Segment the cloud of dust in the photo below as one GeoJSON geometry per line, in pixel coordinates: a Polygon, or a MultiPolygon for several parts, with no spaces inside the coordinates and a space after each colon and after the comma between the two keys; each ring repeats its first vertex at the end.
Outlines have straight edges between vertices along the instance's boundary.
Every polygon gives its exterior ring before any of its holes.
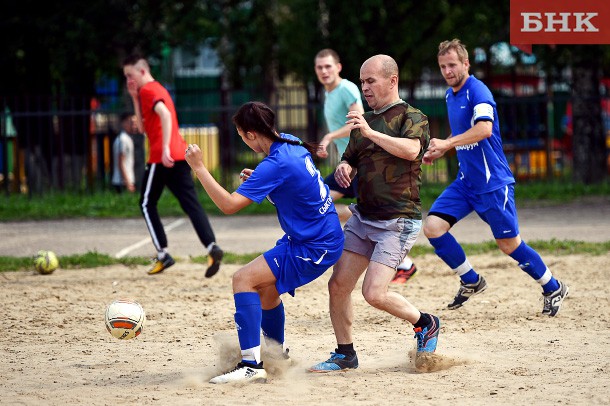
{"type": "Polygon", "coordinates": [[[426,373],[439,371],[448,369],[454,366],[463,365],[470,363],[469,360],[440,354],[436,352],[432,353],[423,353],[417,354],[416,350],[411,350],[409,353],[410,363],[415,366],[415,371],[422,373],[426,373]]]}

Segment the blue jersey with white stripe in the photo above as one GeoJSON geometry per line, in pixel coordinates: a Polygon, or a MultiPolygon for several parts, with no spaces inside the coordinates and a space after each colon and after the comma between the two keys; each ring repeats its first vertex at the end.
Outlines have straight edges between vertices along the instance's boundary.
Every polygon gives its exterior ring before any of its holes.
{"type": "Polygon", "coordinates": [[[482,120],[492,122],[492,136],[475,143],[456,147],[457,155],[459,164],[458,179],[476,194],[484,193],[496,190],[515,181],[503,151],[499,122],[497,115],[496,104],[490,91],[484,83],[470,75],[461,89],[455,94],[450,87],[446,93],[446,101],[452,136],[460,135],[482,120]]]}
{"type": "MultiPolygon", "coordinates": [[[[343,241],[343,232],[328,187],[324,182],[313,162],[312,156],[304,147],[276,141],[271,146],[269,154],[257,166],[250,177],[240,185],[236,192],[259,204],[267,197],[275,205],[280,225],[282,229],[293,241],[304,244],[312,244],[318,247],[335,246],[343,241]]],[[[298,139],[288,134],[279,134],[284,138],[298,139]]]]}

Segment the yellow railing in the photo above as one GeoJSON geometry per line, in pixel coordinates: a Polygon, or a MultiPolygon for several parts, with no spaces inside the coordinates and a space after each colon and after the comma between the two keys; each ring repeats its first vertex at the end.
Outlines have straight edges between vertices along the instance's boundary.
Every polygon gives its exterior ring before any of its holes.
{"type": "Polygon", "coordinates": [[[201,149],[203,153],[203,162],[210,171],[218,168],[220,163],[219,140],[219,132],[217,127],[213,125],[195,127],[193,126],[180,128],[180,133],[188,144],[197,144],[201,149]]]}

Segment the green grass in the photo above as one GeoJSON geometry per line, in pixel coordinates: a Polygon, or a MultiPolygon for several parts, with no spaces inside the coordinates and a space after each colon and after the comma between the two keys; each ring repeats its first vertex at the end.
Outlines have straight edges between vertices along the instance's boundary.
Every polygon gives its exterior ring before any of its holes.
{"type": "MultiPolygon", "coordinates": [[[[68,269],[72,270],[85,269],[121,264],[130,267],[141,265],[145,266],[151,264],[150,258],[138,257],[127,257],[118,259],[107,255],[94,252],[90,252],[85,254],[61,256],[59,260],[61,269],[68,269]]],[[[541,254],[560,255],[584,254],[589,255],[604,255],[610,252],[610,242],[596,243],[577,241],[560,241],[553,239],[548,241],[535,240],[527,243],[541,254]]],[[[6,272],[26,270],[34,270],[33,257],[12,257],[0,256],[0,272],[6,272]]],[[[463,244],[465,251],[470,255],[481,254],[495,252],[501,255],[501,253],[493,241],[483,243],[469,244],[463,244]]],[[[262,253],[243,254],[225,253],[223,264],[246,264],[262,253]]],[[[433,248],[428,245],[416,245],[409,254],[415,258],[428,254],[434,254],[433,248]]],[[[207,256],[191,257],[188,261],[203,264],[207,263],[207,256]]],[[[187,259],[175,258],[179,262],[187,259]]]]}
{"type": "MultiPolygon", "coordinates": [[[[576,254],[599,255],[604,255],[610,253],[610,241],[597,243],[580,241],[550,239],[552,240],[538,240],[528,241],[528,245],[540,253],[545,253],[551,255],[571,255],[576,254]]],[[[482,254],[492,252],[496,252],[502,255],[494,240],[481,243],[467,243],[461,244],[465,251],[470,255],[482,254]]],[[[415,245],[409,254],[415,257],[427,254],[434,254],[433,248],[429,245],[415,245]]]]}
{"type": "MultiPolygon", "coordinates": [[[[88,194],[70,193],[57,193],[40,196],[13,195],[0,197],[0,221],[39,220],[77,218],[140,218],[140,214],[137,195],[125,194],[119,195],[109,191],[88,194]]],[[[610,186],[608,182],[596,185],[585,185],[566,182],[531,182],[517,184],[516,192],[518,205],[533,203],[557,204],[571,201],[587,196],[610,196],[610,186]]],[[[150,258],[132,257],[118,259],[102,254],[92,252],[81,255],[64,256],[60,258],[62,269],[92,268],[117,264],[129,266],[146,265],[150,263],[150,258]]],[[[610,249],[609,243],[592,243],[550,240],[528,242],[532,247],[541,252],[562,255],[580,253],[594,255],[606,254],[610,249]]],[[[33,258],[25,257],[0,257],[0,272],[33,269],[33,258]]],[[[159,210],[162,216],[180,216],[184,215],[175,198],[168,192],[164,192],[159,204],[159,210]]],[[[441,184],[422,185],[421,194],[423,210],[428,210],[434,200],[446,186],[441,184]]],[[[265,200],[261,205],[253,204],[239,213],[245,214],[264,214],[275,213],[274,207],[265,200]]],[[[498,251],[494,242],[478,244],[465,244],[464,248],[470,254],[498,251]]],[[[240,255],[225,252],[224,263],[245,264],[258,255],[240,255]]],[[[222,214],[200,187],[199,192],[200,201],[209,215],[222,214]]],[[[434,253],[430,246],[415,246],[411,254],[415,256],[434,253]]],[[[204,263],[207,257],[194,257],[191,261],[204,263]]],[[[338,202],[349,203],[343,199],[338,202]]]]}
{"type": "MultiPolygon", "coordinates": [[[[91,193],[55,193],[29,197],[25,195],[0,195],[0,221],[39,220],[77,218],[136,218],[141,216],[139,208],[139,195],[127,194],[118,195],[110,191],[91,193]]],[[[585,185],[559,181],[554,182],[538,182],[518,183],[516,189],[517,204],[522,204],[531,202],[564,203],[586,196],[610,196],[610,183],[606,182],[598,185],[585,185]]],[[[162,216],[180,216],[184,214],[175,198],[166,190],[159,201],[159,211],[162,216]]],[[[424,184],[421,189],[422,208],[427,211],[434,200],[447,185],[441,184],[424,184]]],[[[261,204],[252,204],[239,213],[243,214],[264,214],[275,213],[274,207],[266,200],[261,204]]],[[[221,213],[202,188],[198,187],[200,201],[209,215],[217,215],[221,213]]],[[[343,199],[338,202],[349,203],[343,199]]]]}
{"type": "MultiPolygon", "coordinates": [[[[147,257],[133,257],[115,258],[111,256],[94,252],[89,252],[85,254],[69,255],[58,257],[61,269],[74,269],[93,268],[121,264],[130,267],[151,265],[151,259],[147,257]]],[[[0,256],[0,272],[4,272],[24,270],[34,270],[34,257],[16,257],[0,256]]],[[[225,252],[223,259],[223,264],[245,264],[257,257],[260,253],[242,254],[236,254],[225,252]]],[[[203,264],[207,264],[207,256],[190,257],[187,261],[203,264]]],[[[174,257],[178,262],[187,260],[178,257],[174,257]]]]}
{"type": "MultiPolygon", "coordinates": [[[[92,193],[51,193],[40,196],[14,195],[0,197],[0,221],[41,220],[78,218],[137,218],[141,217],[138,194],[119,194],[109,191],[92,193]]],[[[184,214],[176,198],[168,191],[164,191],[158,205],[159,212],[163,216],[183,216],[184,214]]],[[[239,213],[248,214],[274,213],[275,209],[268,201],[264,201],[261,205],[252,204],[239,213]]],[[[220,211],[202,189],[199,193],[199,199],[207,213],[211,215],[220,215],[220,211]]]]}

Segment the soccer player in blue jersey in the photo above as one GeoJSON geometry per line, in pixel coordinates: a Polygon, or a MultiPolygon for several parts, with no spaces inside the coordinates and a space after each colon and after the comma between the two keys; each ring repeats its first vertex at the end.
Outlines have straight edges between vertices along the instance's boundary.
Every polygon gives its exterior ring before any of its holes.
{"type": "Polygon", "coordinates": [[[280,295],[287,292],[293,295],[295,289],[316,279],[337,262],[342,253],[344,242],[343,231],[328,188],[314,164],[312,157],[318,146],[300,140],[292,135],[280,133],[275,129],[275,113],[265,104],[258,102],[248,102],[239,108],[233,118],[239,137],[255,152],[267,155],[254,170],[244,169],[240,175],[243,182],[234,193],[229,193],[212,176],[204,165],[200,148],[196,145],[188,145],[186,159],[210,197],[223,213],[232,214],[255,202],[260,204],[266,197],[275,205],[280,225],[285,234],[274,247],[237,271],[232,281],[236,311],[234,316],[243,360],[231,371],[211,379],[211,383],[266,381],[267,374],[261,361],[260,332],[261,328],[268,344],[274,343],[283,350],[285,314],[280,295]]]}
{"type": "Polygon", "coordinates": [[[473,296],[488,288],[485,279],[477,273],[467,259],[464,250],[449,232],[453,225],[474,211],[490,226],[497,244],[501,251],[513,258],[526,273],[542,286],[544,303],[542,313],[549,316],[556,316],[564,299],[568,294],[568,286],[555,278],[538,253],[525,243],[520,237],[514,195],[515,181],[503,151],[496,105],[489,88],[475,77],[469,75],[469,62],[466,47],[457,39],[439,44],[438,61],[441,72],[449,87],[445,97],[452,134],[446,139],[432,139],[423,160],[425,164],[430,164],[452,148],[456,149],[459,166],[457,178],[443,192],[432,205],[424,224],[424,232],[437,254],[461,279],[461,285],[453,301],[448,305],[448,309],[457,309],[473,296]]]}

